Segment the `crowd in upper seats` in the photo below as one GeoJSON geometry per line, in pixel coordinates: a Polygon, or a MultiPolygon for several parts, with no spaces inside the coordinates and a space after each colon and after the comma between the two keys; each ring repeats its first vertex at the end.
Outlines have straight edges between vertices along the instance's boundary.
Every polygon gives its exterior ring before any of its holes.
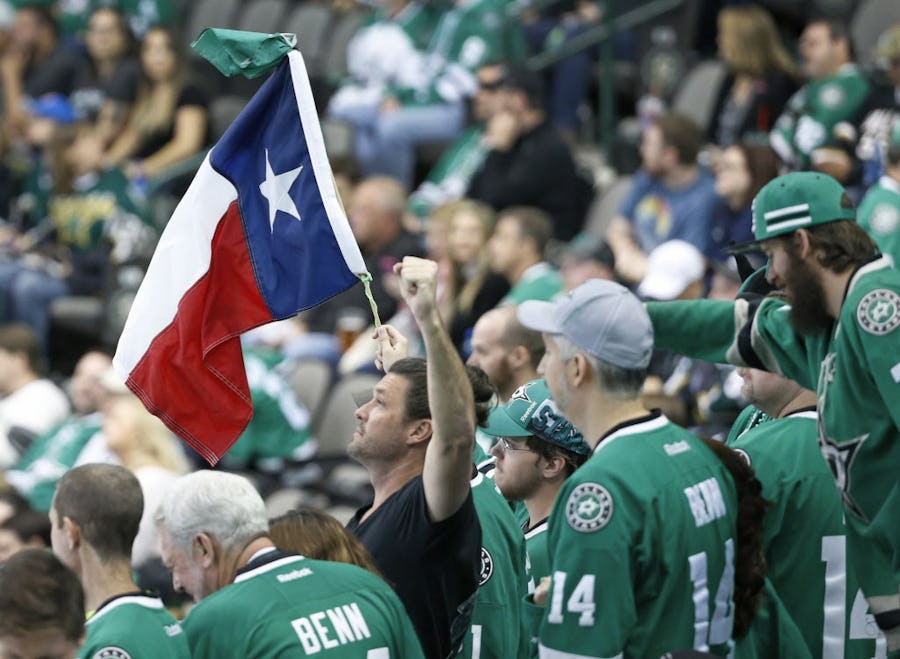
{"type": "MultiPolygon", "coordinates": [[[[537,656],[527,622],[541,578],[551,576],[546,535],[555,496],[591,455],[590,437],[549,431],[565,417],[538,431],[514,402],[530,393],[555,406],[538,373],[545,344],[516,314],[526,302],[559,303],[590,281],[615,282],[643,301],[734,300],[746,275],[724,250],[753,238],[753,201],[768,182],[785,173],[813,171],[835,178],[856,206],[857,222],[892,261],[900,258],[900,25],[886,26],[878,42],[855,51],[845,21],[811,16],[799,34],[787,34],[763,5],[727,5],[718,12],[717,57],[724,70],[707,122],[670,110],[648,119],[635,146],[641,160],[613,214],[595,217],[605,197],[579,156],[587,147],[580,121],[599,55],[592,48],[564,57],[541,73],[529,69],[524,58],[554,48],[599,24],[614,6],[584,1],[524,10],[498,0],[441,3],[398,0],[377,3],[349,43],[346,77],[332,81],[319,115],[352,130],[351,157],[334,160],[335,177],[385,327],[375,327],[361,286],[290,318],[241,337],[255,417],[218,468],[248,476],[253,487],[227,480],[202,482],[200,461],[126,389],[111,369],[112,342],[81,353],[72,372],[60,372],[53,351],[70,336],[54,337],[54,301],[75,296],[105,297],[116,266],[149,260],[162,229],[151,213],[156,194],[179,195],[186,183],[181,166],[195,164],[211,142],[209,87],[197,84],[178,32],[179,14],[167,1],[98,3],[76,12],[65,2],[0,2],[0,541],[0,564],[22,551],[22,578],[63,569],[28,551],[49,546],[78,575],[85,593],[54,596],[48,581],[28,582],[62,602],[82,598],[90,609],[131,590],[151,589],[180,616],[186,593],[198,602],[243,582],[239,565],[251,582],[290,554],[355,563],[387,580],[400,596],[358,570],[337,570],[331,578],[376,592],[388,619],[378,622],[410,656],[447,656],[448,648],[474,658],[482,646],[502,656],[537,656]],[[252,492],[323,485],[316,457],[322,423],[292,376],[299,363],[323,362],[336,378],[387,373],[369,402],[358,401],[359,436],[337,438],[369,473],[374,504],[361,507],[345,532],[329,517],[302,519],[303,533],[279,535],[252,492]],[[114,479],[144,503],[98,511],[101,526],[127,517],[126,551],[104,555],[77,515],[55,498],[68,477],[76,494],[101,477],[114,479]],[[254,531],[218,542],[217,509],[196,502],[183,513],[172,493],[203,494],[233,484],[237,521],[254,531]],[[470,415],[471,455],[440,471],[428,446],[460,449],[433,427],[470,415]],[[438,596],[402,572],[419,560],[465,576],[441,581],[438,596]],[[387,409],[396,410],[379,441],[393,438],[389,449],[366,444],[363,429],[387,409]],[[458,386],[452,415],[434,389],[438,380],[458,386]],[[386,530],[411,509],[421,520],[394,536],[386,530]],[[423,543],[423,554],[396,553],[400,536],[423,543]],[[134,571],[116,585],[97,575],[124,566],[134,571]],[[492,404],[527,424],[484,418],[492,404]],[[506,606],[511,633],[489,636],[506,606]],[[433,310],[413,294],[417,281],[433,294],[433,310]],[[317,547],[299,544],[318,532],[325,539],[317,547]],[[209,540],[185,545],[179,531],[209,540]],[[442,555],[452,535],[458,555],[442,555]],[[408,481],[390,480],[398,464],[408,481]]],[[[816,404],[815,395],[786,379],[648,347],[628,404],[659,410],[674,423],[730,444],[787,410],[816,404]]],[[[776,560],[793,519],[779,490],[780,525],[764,517],[764,548],[771,565],[763,618],[784,626],[780,656],[826,656],[795,586],[805,553],[776,560]]],[[[183,626],[195,656],[215,656],[201,628],[215,620],[211,601],[183,626]]],[[[294,634],[306,648],[328,647],[329,635],[306,618],[337,609],[298,611],[294,634]]],[[[843,538],[839,501],[823,494],[822,524],[843,538]]],[[[876,648],[876,626],[852,623],[846,637],[876,648]]],[[[585,592],[576,589],[558,617],[589,614],[585,592]]],[[[849,609],[870,616],[853,583],[849,609]]],[[[716,479],[748,476],[732,463],[724,477],[715,462],[716,479]]],[[[70,633],[73,647],[98,631],[70,633]]]]}

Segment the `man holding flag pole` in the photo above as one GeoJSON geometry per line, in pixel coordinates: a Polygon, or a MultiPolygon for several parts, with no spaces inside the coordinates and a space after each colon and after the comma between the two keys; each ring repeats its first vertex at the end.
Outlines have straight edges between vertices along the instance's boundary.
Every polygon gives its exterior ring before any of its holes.
{"type": "Polygon", "coordinates": [[[215,464],[241,434],[252,416],[252,404],[243,363],[239,334],[315,306],[362,280],[367,284],[370,277],[337,196],[303,60],[294,47],[297,37],[206,29],[192,46],[228,76],[240,72],[251,78],[275,70],[207,156],[164,231],[122,333],[113,366],[146,407],[209,462],[215,464]]]}

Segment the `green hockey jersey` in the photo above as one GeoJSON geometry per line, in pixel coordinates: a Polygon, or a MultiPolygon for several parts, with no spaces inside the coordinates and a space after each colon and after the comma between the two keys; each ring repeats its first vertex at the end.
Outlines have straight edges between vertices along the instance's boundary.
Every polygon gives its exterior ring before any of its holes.
{"type": "Polygon", "coordinates": [[[251,462],[275,458],[291,458],[300,460],[312,457],[317,445],[312,436],[310,415],[278,368],[283,356],[278,351],[258,349],[245,349],[244,355],[245,369],[253,403],[253,417],[245,430],[226,454],[226,464],[244,465],[251,462]]]}
{"type": "Polygon", "coordinates": [[[86,639],[78,655],[79,659],[188,659],[191,655],[186,637],[180,624],[167,612],[160,598],[140,593],[133,593],[119,596],[105,602],[86,622],[86,639]]]}
{"type": "Polygon", "coordinates": [[[734,484],[726,468],[701,440],[657,413],[620,425],[602,439],[590,459],[567,480],[558,494],[549,520],[548,547],[551,562],[552,584],[539,635],[541,657],[637,658],[658,657],[670,650],[691,648],[724,656],[730,651],[733,620],[734,559],[736,547],[737,498],[734,484]]]}
{"type": "Polygon", "coordinates": [[[771,420],[746,431],[728,444],[748,459],[762,485],[762,494],[773,506],[765,512],[763,536],[768,566],[768,577],[784,606],[798,627],[814,658],[837,657],[865,659],[875,656],[875,626],[866,604],[857,605],[857,597],[864,602],[853,571],[847,569],[846,542],[840,495],[834,485],[834,479],[818,447],[815,409],[798,411],[785,417],[771,420]]]}
{"type": "Polygon", "coordinates": [[[859,223],[874,240],[882,253],[891,257],[896,267],[900,264],[900,183],[888,176],[882,176],[876,185],[870,188],[860,203],[857,214],[859,223]]]}
{"type": "Polygon", "coordinates": [[[854,64],[847,64],[833,76],[808,82],[789,99],[785,109],[776,122],[770,134],[770,144],[782,160],[796,170],[809,169],[811,153],[816,149],[834,142],[832,131],[840,122],[848,122],[855,125],[862,117],[870,90],[870,83],[854,64]]]}
{"type": "Polygon", "coordinates": [[[401,602],[391,588],[379,577],[355,565],[314,560],[273,550],[256,555],[246,568],[240,571],[233,582],[203,600],[193,608],[182,623],[194,657],[249,659],[314,656],[326,658],[415,659],[424,657],[415,632],[401,602]]]}
{"type": "Polygon", "coordinates": [[[58,481],[68,469],[74,466],[82,450],[91,438],[101,430],[102,418],[99,412],[84,416],[72,416],[50,432],[40,437],[31,445],[15,467],[6,473],[6,481],[28,500],[32,508],[44,512],[49,511],[58,481]]]}
{"type": "Polygon", "coordinates": [[[485,160],[488,150],[482,141],[484,126],[471,126],[450,146],[444,151],[437,163],[431,170],[426,179],[409,198],[408,210],[421,219],[427,219],[430,213],[438,206],[464,197],[474,176],[485,160]]]}
{"type": "Polygon", "coordinates": [[[503,659],[522,656],[528,652],[528,640],[525,633],[520,603],[526,595],[525,544],[510,507],[492,480],[479,473],[471,482],[475,507],[482,530],[481,569],[475,605],[471,620],[470,632],[465,638],[462,649],[457,656],[469,659],[503,659]]]}
{"type": "Polygon", "coordinates": [[[888,259],[881,257],[860,267],[850,279],[840,315],[830,329],[802,336],[792,328],[783,302],[769,297],[757,305],[741,299],[733,303],[707,300],[647,304],[658,347],[712,361],[757,366],[780,374],[818,392],[818,442],[843,498],[847,531],[847,554],[874,613],[900,616],[900,561],[900,487],[897,476],[900,460],[900,339],[900,273],[893,269],[888,259]]]}

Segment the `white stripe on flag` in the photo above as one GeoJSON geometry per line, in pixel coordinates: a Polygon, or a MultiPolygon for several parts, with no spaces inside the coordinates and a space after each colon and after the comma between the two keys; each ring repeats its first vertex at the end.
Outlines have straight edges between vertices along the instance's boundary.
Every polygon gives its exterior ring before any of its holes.
{"type": "Polygon", "coordinates": [[[146,352],[154,338],[170,324],[176,315],[178,304],[190,288],[209,271],[212,239],[219,222],[230,204],[237,198],[236,188],[212,168],[207,154],[193,181],[176,208],[161,237],[144,279],[138,291],[122,332],[113,362],[119,376],[126,379],[146,352]]]}
{"type": "Polygon", "coordinates": [[[295,49],[288,53],[291,76],[305,138],[308,146],[316,181],[333,231],[348,269],[355,274],[362,274],[367,272],[361,253],[350,228],[349,223],[338,199],[313,98],[306,70],[301,53],[295,49]]]}
{"type": "Polygon", "coordinates": [[[809,210],[809,204],[801,204],[793,206],[785,207],[764,213],[764,219],[768,220],[799,212],[804,212],[809,210]]]}

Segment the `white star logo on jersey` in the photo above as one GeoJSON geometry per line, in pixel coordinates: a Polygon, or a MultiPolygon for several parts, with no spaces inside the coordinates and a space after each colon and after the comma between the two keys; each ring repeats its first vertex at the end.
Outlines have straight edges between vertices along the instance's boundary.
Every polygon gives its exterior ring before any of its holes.
{"type": "Polygon", "coordinates": [[[869,437],[868,433],[840,442],[828,436],[823,420],[826,407],[828,386],[834,381],[836,353],[830,353],[823,362],[820,377],[821,394],[818,398],[818,406],[817,425],[820,450],[834,475],[837,486],[841,493],[845,506],[863,520],[866,517],[853,498],[850,492],[851,481],[850,470],[854,458],[862,443],[869,437]]]}
{"type": "Polygon", "coordinates": [[[570,494],[565,507],[567,521],[572,528],[580,532],[592,532],[601,529],[607,525],[613,514],[614,508],[612,496],[606,488],[597,483],[588,482],[578,485],[570,494]]]}

